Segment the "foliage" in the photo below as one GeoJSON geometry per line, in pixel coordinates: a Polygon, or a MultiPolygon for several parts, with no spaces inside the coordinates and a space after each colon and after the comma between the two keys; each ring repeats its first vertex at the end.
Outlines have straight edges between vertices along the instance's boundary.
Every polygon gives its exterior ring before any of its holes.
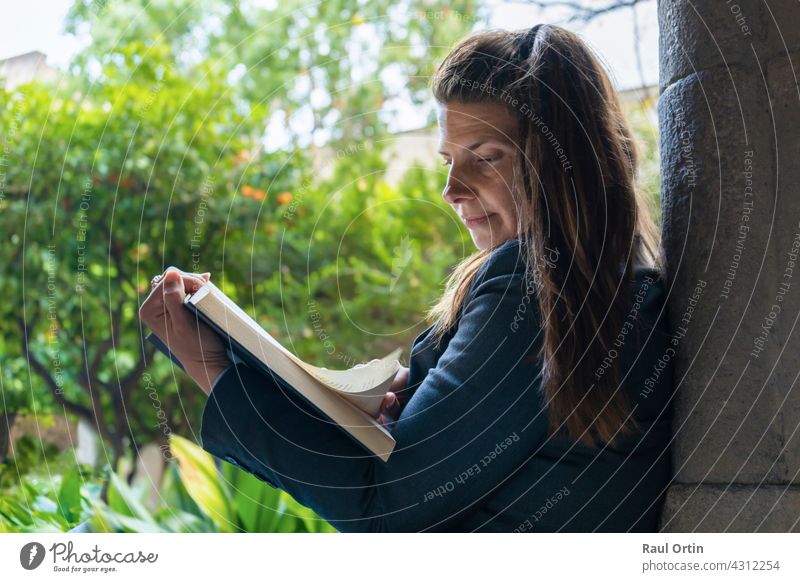
{"type": "Polygon", "coordinates": [[[50,479],[31,478],[23,479],[17,488],[4,491],[0,499],[0,532],[62,532],[82,524],[86,532],[336,532],[333,528],[289,495],[231,464],[223,462],[221,470],[217,470],[212,457],[201,448],[185,439],[173,435],[171,440],[172,452],[177,461],[169,463],[162,483],[158,507],[150,512],[145,505],[145,487],[130,487],[118,471],[96,476],[89,468],[74,465],[61,476],[54,476],[50,479]],[[100,499],[101,484],[97,481],[110,478],[108,504],[100,499]]]}
{"type": "Polygon", "coordinates": [[[91,39],[57,85],[32,83],[0,94],[0,132],[8,147],[0,200],[0,244],[7,259],[0,266],[0,293],[11,299],[0,304],[0,347],[4,351],[0,383],[8,410],[65,410],[97,427],[117,458],[149,441],[166,439],[159,425],[181,434],[202,409],[196,387],[144,342],[137,309],[149,291],[148,280],[171,264],[188,271],[212,271],[214,280],[302,356],[329,366],[350,365],[408,343],[421,329],[419,317],[439,292],[440,283],[457,258],[450,248],[437,253],[436,244],[463,238],[439,208],[438,185],[425,181],[431,190],[414,189],[417,200],[383,183],[383,150],[395,100],[427,98],[424,79],[450,44],[473,25],[474,1],[415,0],[370,2],[277,3],[271,8],[249,2],[208,2],[199,10],[188,0],[77,1],[69,13],[67,28],[91,39]],[[325,179],[314,165],[312,144],[337,152],[325,179]]]}
{"type": "MultiPolygon", "coordinates": [[[[17,482],[22,475],[28,475],[40,468],[57,469],[53,464],[54,459],[58,458],[58,447],[50,443],[45,442],[28,435],[23,435],[15,441],[14,450],[14,457],[7,459],[5,463],[0,462],[0,489],[8,487],[17,482]]],[[[65,466],[58,462],[59,467],[68,468],[69,464],[65,466]]]]}
{"type": "Polygon", "coordinates": [[[624,110],[639,148],[639,185],[648,203],[650,212],[657,224],[661,225],[660,188],[660,160],[658,130],[657,122],[653,118],[655,114],[655,97],[646,97],[642,100],[625,105],[624,110]]]}
{"type": "MultiPolygon", "coordinates": [[[[119,57],[120,48],[143,39],[168,47],[163,59],[179,70],[190,70],[201,57],[231,75],[232,88],[245,109],[260,104],[267,113],[278,110],[288,129],[293,150],[323,141],[335,149],[368,139],[378,148],[398,98],[417,103],[430,100],[426,79],[454,41],[465,34],[479,20],[477,0],[371,0],[367,3],[338,0],[311,3],[300,0],[286,0],[269,5],[251,0],[205,2],[201,11],[193,0],[138,0],[98,4],[95,0],[80,0],[74,6],[67,20],[69,30],[89,35],[92,43],[77,60],[77,65],[91,69],[92,65],[128,63],[119,57]]],[[[140,50],[141,59],[132,66],[152,60],[148,50],[140,50]]]]}

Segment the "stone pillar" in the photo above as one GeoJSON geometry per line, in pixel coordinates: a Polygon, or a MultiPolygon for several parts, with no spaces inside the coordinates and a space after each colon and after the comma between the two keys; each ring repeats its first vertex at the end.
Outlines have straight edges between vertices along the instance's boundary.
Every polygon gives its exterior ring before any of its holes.
{"type": "Polygon", "coordinates": [[[659,111],[664,239],[669,285],[669,309],[676,347],[674,357],[677,390],[672,458],[674,480],[662,509],[661,530],[672,532],[800,532],[800,325],[800,22],[800,4],[795,0],[659,0],[660,42],[660,88],[659,111]]]}

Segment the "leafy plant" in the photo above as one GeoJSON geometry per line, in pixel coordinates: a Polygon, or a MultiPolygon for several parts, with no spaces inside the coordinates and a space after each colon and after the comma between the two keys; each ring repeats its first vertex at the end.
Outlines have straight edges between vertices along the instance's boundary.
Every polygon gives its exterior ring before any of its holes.
{"type": "MultiPolygon", "coordinates": [[[[0,294],[9,299],[0,304],[0,383],[9,415],[29,409],[65,411],[95,427],[111,450],[112,462],[154,440],[166,447],[162,421],[174,432],[188,432],[187,419],[199,414],[203,402],[190,381],[144,343],[137,309],[149,292],[149,279],[170,265],[211,272],[235,299],[248,300],[266,324],[282,320],[281,309],[292,310],[284,336],[300,341],[304,357],[363,359],[410,341],[409,324],[432,299],[453,258],[451,251],[434,251],[446,222],[442,213],[426,203],[424,215],[403,195],[382,183],[382,150],[388,142],[394,102],[431,100],[425,80],[449,44],[471,28],[477,0],[380,0],[368,3],[288,1],[269,6],[248,0],[204,2],[201,10],[189,0],[75,1],[68,13],[66,29],[89,39],[57,84],[31,83],[0,91],[0,137],[9,153],[0,190],[0,294]],[[424,273],[392,279],[393,250],[408,232],[419,241],[400,257],[415,262],[434,254],[424,273]],[[337,345],[355,346],[330,355],[309,322],[308,300],[319,304],[328,332],[337,329],[337,345]],[[314,165],[314,147],[323,144],[337,152],[331,181],[322,179],[314,165]],[[364,322],[385,327],[379,334],[362,332],[364,322]],[[388,306],[382,292],[394,282],[388,306]],[[155,411],[150,396],[157,391],[160,407],[155,411]],[[282,133],[288,139],[278,148],[274,143],[282,133]]],[[[423,196],[437,197],[438,187],[423,196]]]]}
{"type": "Polygon", "coordinates": [[[175,461],[168,464],[161,486],[159,506],[153,511],[148,510],[145,502],[146,488],[131,487],[121,476],[121,467],[107,475],[97,476],[74,465],[62,476],[54,476],[52,480],[29,479],[0,496],[0,532],[62,532],[82,524],[83,532],[169,532],[178,533],[201,532],[333,532],[337,531],[309,509],[296,502],[291,496],[233,465],[225,462],[218,470],[212,456],[189,440],[173,435],[170,440],[172,454],[175,461]],[[101,481],[109,479],[108,504],[100,499],[101,481]],[[89,481],[86,477],[95,477],[96,481],[89,481]]]}

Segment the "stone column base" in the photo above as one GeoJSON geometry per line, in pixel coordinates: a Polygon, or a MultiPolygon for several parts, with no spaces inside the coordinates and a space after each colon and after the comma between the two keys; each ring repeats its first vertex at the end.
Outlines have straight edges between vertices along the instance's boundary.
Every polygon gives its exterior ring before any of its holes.
{"type": "Polygon", "coordinates": [[[794,485],[698,484],[675,484],[669,489],[662,509],[660,531],[669,533],[688,532],[800,532],[800,486],[794,485]]]}

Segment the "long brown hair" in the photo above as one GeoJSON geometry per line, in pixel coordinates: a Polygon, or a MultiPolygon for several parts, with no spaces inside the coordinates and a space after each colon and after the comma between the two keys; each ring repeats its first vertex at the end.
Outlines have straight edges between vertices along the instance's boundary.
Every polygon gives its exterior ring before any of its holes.
{"type": "MultiPolygon", "coordinates": [[[[504,104],[519,120],[519,154],[511,193],[518,212],[518,234],[529,281],[533,281],[543,328],[541,347],[542,383],[548,402],[550,432],[560,432],[587,445],[614,444],[617,438],[637,428],[620,385],[621,357],[614,358],[601,375],[596,374],[606,363],[632,304],[633,273],[637,263],[663,270],[659,232],[637,187],[637,148],[623,113],[617,93],[597,58],[576,34],[555,25],[539,25],[525,31],[486,31],[464,38],[450,52],[433,76],[432,87],[437,102],[474,103],[492,101],[504,104]]],[[[431,333],[440,337],[454,326],[473,277],[493,249],[489,248],[475,252],[455,266],[439,302],[427,314],[439,323],[431,333]]]]}

